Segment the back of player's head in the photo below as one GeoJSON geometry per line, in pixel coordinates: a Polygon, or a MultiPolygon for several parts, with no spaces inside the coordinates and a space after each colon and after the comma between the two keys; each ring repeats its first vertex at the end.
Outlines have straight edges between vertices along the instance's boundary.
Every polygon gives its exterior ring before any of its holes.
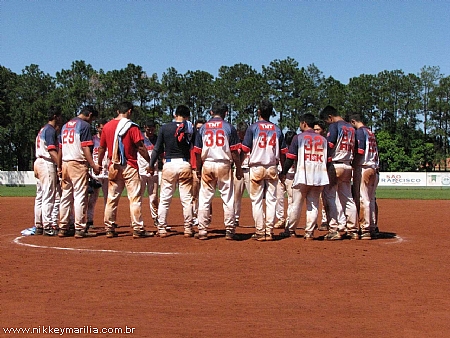
{"type": "Polygon", "coordinates": [[[54,105],[50,106],[47,113],[48,121],[54,120],[57,117],[61,116],[62,112],[60,107],[58,106],[52,106],[54,105]]]}
{"type": "Polygon", "coordinates": [[[198,124],[201,124],[202,125],[206,123],[206,120],[202,118],[200,118],[196,120],[194,124],[194,125],[196,128],[198,124]]]}
{"type": "Polygon", "coordinates": [[[144,123],[144,127],[149,128],[156,127],[155,121],[153,120],[146,120],[144,123]]]}
{"type": "Polygon", "coordinates": [[[333,106],[329,105],[328,104],[320,113],[320,119],[323,120],[327,120],[330,115],[333,116],[339,116],[339,114],[337,110],[333,106]]]}
{"type": "Polygon", "coordinates": [[[180,116],[184,118],[189,118],[190,116],[190,111],[188,107],[184,105],[178,105],[175,112],[175,116],[180,116]]]}
{"type": "Polygon", "coordinates": [[[228,105],[220,100],[217,100],[213,102],[211,110],[212,111],[214,115],[218,115],[222,117],[223,118],[225,118],[226,114],[228,111],[228,105]]]}
{"type": "Polygon", "coordinates": [[[326,126],[327,127],[325,122],[322,120],[316,120],[314,123],[314,125],[318,125],[322,130],[326,130],[326,126]]]}
{"type": "Polygon", "coordinates": [[[88,105],[83,107],[80,113],[81,114],[85,116],[89,116],[89,114],[93,114],[91,116],[95,118],[96,117],[99,115],[98,111],[92,105],[88,105]]]}
{"type": "Polygon", "coordinates": [[[237,132],[240,132],[245,133],[248,127],[248,124],[244,121],[240,121],[237,125],[237,132]]]}
{"type": "Polygon", "coordinates": [[[261,117],[266,120],[269,120],[273,112],[273,104],[269,100],[265,99],[260,102],[258,110],[261,117]]]}
{"type": "Polygon", "coordinates": [[[117,107],[117,112],[118,110],[119,114],[124,114],[129,110],[133,111],[134,106],[133,105],[130,101],[124,101],[120,103],[119,103],[117,107]]]}
{"type": "Polygon", "coordinates": [[[353,113],[349,115],[349,121],[352,121],[353,120],[357,122],[363,122],[363,120],[360,114],[354,113],[353,113]]]}
{"type": "Polygon", "coordinates": [[[296,134],[296,132],[291,130],[288,130],[285,134],[285,141],[287,145],[290,145],[292,142],[292,140],[296,134]]]}
{"type": "Polygon", "coordinates": [[[310,128],[314,128],[314,125],[316,120],[314,115],[310,113],[306,113],[300,116],[300,123],[305,122],[310,128]]]}

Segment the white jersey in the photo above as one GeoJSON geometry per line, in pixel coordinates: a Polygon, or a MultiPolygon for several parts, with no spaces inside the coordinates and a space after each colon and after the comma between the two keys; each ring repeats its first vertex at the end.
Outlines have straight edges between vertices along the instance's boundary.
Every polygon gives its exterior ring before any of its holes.
{"type": "Polygon", "coordinates": [[[92,146],[93,142],[91,132],[91,127],[89,123],[83,120],[78,117],[76,117],[66,123],[62,128],[60,138],[61,138],[60,147],[62,150],[62,161],[75,161],[84,162],[87,160],[83,152],[82,148],[88,146],[92,146]]]}
{"type": "Polygon", "coordinates": [[[249,158],[249,166],[255,166],[259,165],[268,166],[277,166],[280,159],[280,155],[287,152],[283,134],[278,126],[268,121],[260,120],[248,127],[242,145],[242,150],[246,153],[250,153],[249,158]]]}
{"type": "Polygon", "coordinates": [[[322,136],[310,129],[303,132],[303,133],[296,135],[293,139],[286,157],[298,162],[292,187],[296,188],[301,184],[311,186],[324,186],[330,183],[328,176],[326,162],[327,164],[327,140],[322,136]]]}
{"type": "Polygon", "coordinates": [[[36,138],[35,150],[36,152],[36,158],[42,158],[48,161],[53,161],[50,155],[49,150],[54,150],[58,151],[58,147],[59,147],[55,129],[51,124],[46,124],[39,132],[36,138]]]}
{"type": "Polygon", "coordinates": [[[220,118],[215,117],[208,121],[201,127],[196,135],[194,146],[194,152],[201,154],[202,161],[225,162],[231,163],[233,160],[231,152],[240,148],[240,144],[236,130],[232,125],[220,118]]]}
{"type": "MultiPolygon", "coordinates": [[[[150,177],[151,175],[147,172],[147,168],[149,164],[139,152],[138,153],[137,159],[139,170],[139,174],[142,176],[146,176],[150,177]]],[[[142,134],[144,139],[143,141],[144,145],[146,148],[150,158],[155,144],[151,142],[149,138],[144,133],[142,134]]],[[[154,175],[158,175],[158,162],[156,162],[154,166],[154,175]]]]}
{"type": "Polygon", "coordinates": [[[357,153],[354,163],[357,166],[368,167],[376,169],[380,168],[379,167],[379,155],[377,146],[377,142],[375,136],[371,130],[365,126],[356,129],[357,153]]]}
{"type": "MultiPolygon", "coordinates": [[[[108,170],[109,162],[107,150],[105,150],[105,154],[102,163],[101,171],[99,175],[95,175],[92,171],[91,174],[94,178],[107,178],[108,176],[108,170]]],[[[98,163],[98,157],[100,142],[100,138],[97,134],[93,136],[93,150],[92,155],[94,163],[98,163]]]]}

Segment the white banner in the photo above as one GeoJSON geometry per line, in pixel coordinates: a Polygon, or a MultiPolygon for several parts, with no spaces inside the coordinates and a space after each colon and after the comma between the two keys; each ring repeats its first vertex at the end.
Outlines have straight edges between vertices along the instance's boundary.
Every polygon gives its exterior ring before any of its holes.
{"type": "MultiPolygon", "coordinates": [[[[399,187],[403,186],[432,187],[450,187],[450,172],[380,172],[380,177],[379,186],[384,186],[399,187]]],[[[0,185],[36,185],[36,179],[33,171],[0,171],[0,185]]]]}

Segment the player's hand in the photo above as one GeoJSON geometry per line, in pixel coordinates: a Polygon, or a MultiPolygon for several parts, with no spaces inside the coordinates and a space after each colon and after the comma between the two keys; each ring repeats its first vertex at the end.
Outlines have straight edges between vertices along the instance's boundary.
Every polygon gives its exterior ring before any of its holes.
{"type": "Polygon", "coordinates": [[[61,168],[57,168],[57,174],[58,178],[62,179],[60,178],[62,178],[62,169],[61,168]]]}
{"type": "Polygon", "coordinates": [[[243,173],[242,168],[236,168],[235,174],[236,178],[236,179],[241,180],[243,177],[243,173]]]}
{"type": "Polygon", "coordinates": [[[150,175],[154,175],[154,167],[147,166],[146,170],[148,174],[149,173],[150,175]]]}
{"type": "Polygon", "coordinates": [[[92,168],[95,175],[99,175],[101,171],[101,167],[97,164],[94,164],[93,168],[92,168]]]}
{"type": "Polygon", "coordinates": [[[285,183],[286,175],[280,173],[279,175],[279,179],[282,184],[285,185],[285,183]]]}
{"type": "Polygon", "coordinates": [[[201,169],[196,169],[196,174],[198,179],[201,179],[201,169]]]}

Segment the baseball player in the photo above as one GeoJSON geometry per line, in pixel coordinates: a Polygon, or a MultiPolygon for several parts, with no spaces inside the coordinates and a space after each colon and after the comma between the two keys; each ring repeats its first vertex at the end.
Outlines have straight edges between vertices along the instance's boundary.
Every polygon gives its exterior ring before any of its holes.
{"type": "MultiPolygon", "coordinates": [[[[292,187],[296,170],[296,163],[294,162],[285,175],[284,184],[287,195],[288,202],[286,222],[282,227],[285,228],[285,224],[289,224],[289,218],[293,218],[290,216],[292,212],[293,196],[293,189],[292,187]]],[[[285,134],[285,141],[288,148],[289,149],[293,139],[296,135],[296,131],[287,131],[285,134]]],[[[294,230],[295,232],[295,227],[294,230]]]]}
{"type": "MultiPolygon", "coordinates": [[[[48,123],[40,129],[39,133],[37,134],[35,148],[36,159],[34,163],[34,174],[37,179],[36,188],[36,195],[34,212],[35,218],[35,224],[36,228],[35,235],[42,235],[55,236],[58,231],[58,226],[53,214],[55,205],[55,198],[59,184],[57,174],[58,152],[59,145],[57,135],[57,130],[61,125],[62,120],[61,113],[61,108],[52,106],[48,109],[48,123]]],[[[62,169],[59,166],[58,170],[62,169]]]]}
{"type": "MultiPolygon", "coordinates": [[[[278,228],[277,229],[285,227],[285,223],[286,221],[284,213],[284,203],[286,191],[286,188],[284,184],[280,184],[280,181],[277,186],[276,195],[277,199],[276,206],[276,213],[275,213],[277,221],[274,225],[274,228],[278,228]]],[[[282,169],[281,164],[280,162],[277,167],[278,173],[281,173],[282,169]]]]}
{"type": "MultiPolygon", "coordinates": [[[[151,215],[155,226],[157,227],[158,207],[158,168],[156,163],[154,167],[154,172],[152,175],[148,173],[146,169],[148,165],[148,161],[146,161],[138,152],[138,160],[139,172],[141,183],[141,192],[143,197],[146,190],[147,190],[149,198],[149,203],[151,215]]],[[[143,141],[150,157],[153,150],[157,140],[157,137],[155,133],[156,126],[154,121],[147,121],[144,126],[143,141]]]]}
{"type": "Polygon", "coordinates": [[[148,152],[143,142],[143,137],[138,125],[137,125],[130,120],[134,108],[131,102],[126,101],[118,104],[117,117],[105,124],[100,141],[98,163],[102,164],[107,149],[110,162],[108,177],[109,178],[108,193],[108,197],[105,209],[104,220],[107,238],[113,238],[119,236],[115,229],[115,223],[117,214],[117,210],[122,192],[126,186],[130,208],[131,224],[133,230],[133,239],[150,237],[154,236],[154,233],[146,231],[142,217],[142,204],[141,183],[138,170],[137,157],[138,152],[148,163],[150,160],[148,152]]]}
{"type": "Polygon", "coordinates": [[[249,193],[252,203],[252,212],[255,222],[256,232],[252,237],[259,241],[268,241],[273,240],[273,229],[275,221],[276,197],[276,191],[279,179],[277,168],[278,162],[284,163],[284,158],[287,151],[283,135],[279,127],[269,121],[271,115],[273,111],[273,104],[267,100],[263,100],[260,104],[257,112],[258,116],[258,121],[251,125],[246,132],[242,147],[241,160],[246,153],[250,153],[249,157],[250,179],[250,189],[249,193]],[[264,195],[266,203],[266,211],[264,215],[263,200],[264,195]]]}
{"type": "MultiPolygon", "coordinates": [[[[242,173],[243,176],[241,180],[234,180],[234,205],[235,223],[235,227],[239,227],[243,193],[245,188],[248,192],[250,188],[250,181],[248,161],[249,161],[249,153],[246,153],[243,158],[241,163],[242,173]]],[[[237,131],[238,137],[241,144],[243,142],[248,125],[246,122],[239,122],[237,126],[237,131]]],[[[240,153],[242,152],[241,147],[238,152],[240,153]]]]}
{"type": "Polygon", "coordinates": [[[338,240],[342,238],[338,228],[339,206],[339,201],[344,213],[347,217],[346,229],[348,237],[352,239],[359,239],[357,219],[357,211],[355,203],[353,199],[351,186],[352,172],[352,168],[351,163],[353,159],[355,143],[355,129],[339,115],[336,109],[331,106],[327,106],[320,112],[320,118],[330,125],[329,126],[327,137],[328,147],[328,171],[330,183],[324,188],[323,192],[328,208],[329,216],[329,231],[325,238],[327,240],[338,240]]]}
{"type": "Polygon", "coordinates": [[[233,161],[236,169],[236,179],[241,180],[242,176],[242,172],[239,155],[238,151],[241,145],[235,128],[227,122],[224,119],[228,112],[228,106],[220,101],[214,101],[211,111],[212,118],[202,126],[196,136],[194,150],[196,154],[197,161],[197,175],[201,180],[198,215],[199,222],[198,227],[199,232],[197,238],[202,240],[207,239],[207,230],[210,224],[210,205],[214,196],[217,186],[223,202],[224,218],[226,233],[225,239],[230,240],[235,239],[235,227],[233,181],[232,166],[233,161]]]}
{"type": "MultiPolygon", "coordinates": [[[[108,171],[109,161],[107,156],[105,156],[101,166],[101,171],[99,175],[95,175],[91,169],[90,175],[91,179],[101,184],[103,195],[104,207],[106,204],[108,192],[108,171]]],[[[100,187],[92,187],[92,190],[88,197],[87,220],[87,226],[92,228],[94,218],[95,206],[97,202],[100,190],[100,187]]],[[[102,132],[104,125],[108,122],[105,120],[100,120],[96,126],[97,134],[93,136],[93,150],[92,155],[94,163],[98,163],[98,151],[100,144],[100,140],[102,132]]]]}
{"type": "MultiPolygon", "coordinates": [[[[321,193],[322,207],[322,217],[321,224],[318,228],[318,230],[323,231],[328,231],[328,218],[326,208],[327,210],[326,200],[321,193]]],[[[345,231],[347,219],[344,213],[341,205],[339,199],[336,199],[337,207],[339,211],[338,218],[338,227],[339,231],[345,231]]],[[[314,131],[319,134],[325,137],[327,133],[326,130],[326,126],[325,122],[321,120],[316,120],[314,127],[314,131]]]]}
{"type": "Polygon", "coordinates": [[[350,122],[356,129],[356,135],[357,149],[353,163],[354,170],[353,175],[354,198],[360,217],[361,239],[371,239],[376,237],[377,218],[376,211],[376,190],[379,180],[379,157],[377,143],[375,135],[369,128],[365,126],[359,114],[354,114],[350,116],[350,122]]]}
{"type": "Polygon", "coordinates": [[[317,222],[320,194],[324,186],[329,183],[326,163],[327,161],[327,140],[322,136],[315,133],[313,129],[315,118],[312,114],[306,114],[300,117],[300,128],[302,133],[294,137],[289,148],[280,178],[283,183],[285,176],[296,160],[297,164],[293,182],[292,202],[288,221],[285,230],[282,234],[285,237],[294,237],[297,226],[299,222],[303,203],[306,202],[306,224],[304,238],[306,240],[312,240],[315,226],[317,222]]]}
{"type": "Polygon", "coordinates": [[[178,183],[181,203],[183,208],[184,234],[185,238],[194,236],[192,225],[192,183],[193,179],[192,170],[190,163],[190,152],[193,130],[192,122],[188,121],[190,114],[189,108],[183,105],[179,105],[176,109],[175,114],[175,120],[164,125],[159,130],[157,141],[152,153],[150,164],[150,173],[153,174],[153,168],[160,154],[165,153],[165,162],[162,170],[160,194],[160,200],[158,208],[158,233],[159,237],[163,238],[168,236],[167,227],[167,217],[169,208],[178,183]]]}
{"type": "Polygon", "coordinates": [[[101,167],[93,162],[90,146],[94,146],[91,133],[91,123],[98,115],[98,111],[92,106],[86,106],[81,111],[79,115],[66,123],[62,128],[60,138],[60,152],[58,160],[62,168],[61,184],[62,192],[60,204],[60,229],[58,233],[58,237],[66,237],[71,235],[69,227],[71,209],[74,209],[75,234],[75,238],[92,237],[97,234],[87,232],[87,206],[89,170],[90,165],[95,174],[99,174],[101,167]]]}
{"type": "MultiPolygon", "coordinates": [[[[193,225],[198,225],[198,207],[199,199],[200,181],[196,174],[197,166],[195,153],[193,145],[190,151],[190,160],[192,171],[193,176],[192,191],[192,195],[193,203],[192,201],[193,209],[193,225]]],[[[203,125],[206,121],[202,119],[199,119],[195,122],[194,127],[193,140],[195,140],[195,137],[199,130],[203,125]]]]}

